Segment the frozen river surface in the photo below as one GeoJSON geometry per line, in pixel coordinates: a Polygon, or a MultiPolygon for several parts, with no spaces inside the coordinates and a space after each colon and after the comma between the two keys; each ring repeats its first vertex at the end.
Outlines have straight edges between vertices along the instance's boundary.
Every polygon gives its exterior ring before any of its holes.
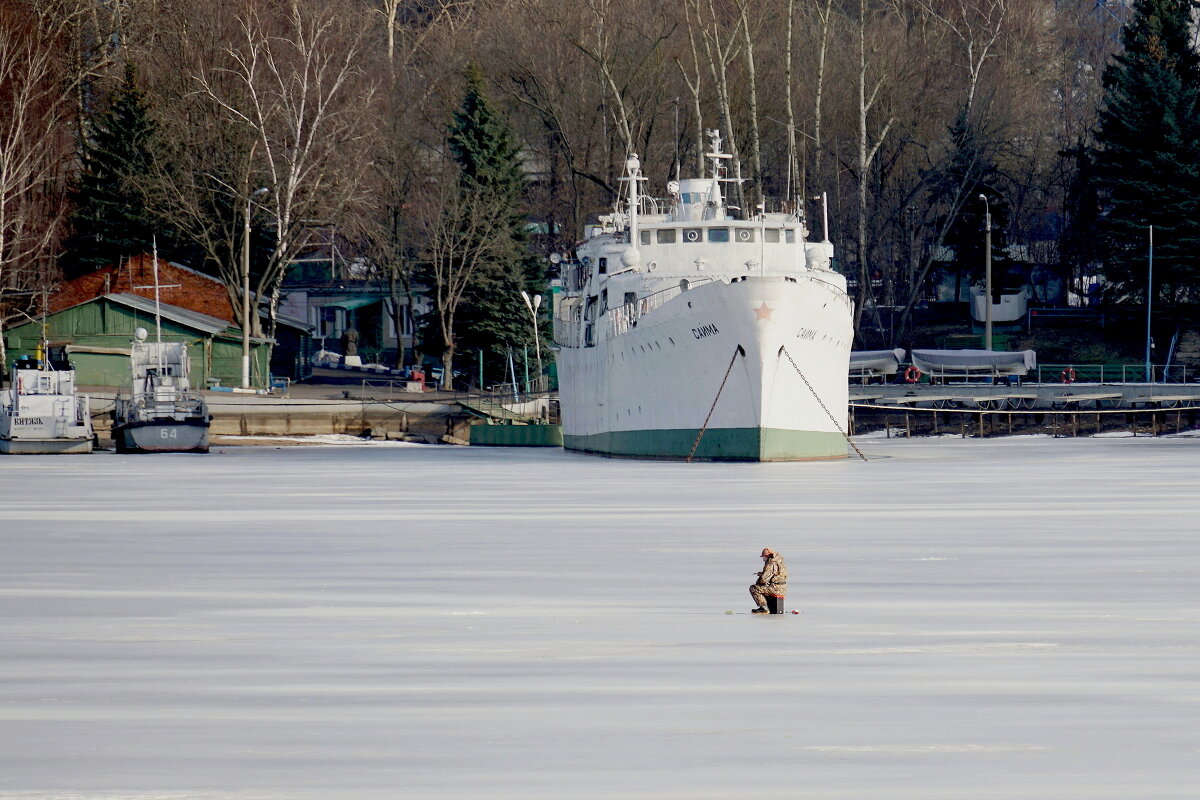
{"type": "Polygon", "coordinates": [[[990,440],[865,441],[869,463],[694,465],[607,460],[549,451],[407,446],[224,448],[206,456],[3,457],[0,465],[0,798],[68,798],[72,800],[386,798],[909,798],[922,800],[1195,798],[1200,788],[1200,440],[1011,438],[990,440]],[[764,545],[788,557],[793,616],[751,617],[748,592],[764,545]]]}

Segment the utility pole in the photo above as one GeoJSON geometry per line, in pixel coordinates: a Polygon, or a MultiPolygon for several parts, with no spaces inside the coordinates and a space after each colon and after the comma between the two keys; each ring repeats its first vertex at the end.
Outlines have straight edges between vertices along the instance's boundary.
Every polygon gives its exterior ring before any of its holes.
{"type": "Polygon", "coordinates": [[[251,389],[250,350],[251,309],[250,292],[250,261],[251,207],[254,197],[268,191],[268,187],[263,187],[254,191],[247,197],[244,218],[242,267],[242,389],[251,389]]]}
{"type": "Polygon", "coordinates": [[[985,203],[985,311],[984,350],[992,351],[992,272],[991,233],[992,229],[989,203],[985,195],[979,194],[979,198],[985,203]]]}

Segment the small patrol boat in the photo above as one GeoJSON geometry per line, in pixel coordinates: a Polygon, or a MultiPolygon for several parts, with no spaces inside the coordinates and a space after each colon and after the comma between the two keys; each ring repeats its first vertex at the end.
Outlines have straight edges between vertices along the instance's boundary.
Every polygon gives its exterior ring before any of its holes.
{"type": "Polygon", "coordinates": [[[137,328],[131,346],[132,387],[118,393],[114,404],[112,434],[117,451],[129,453],[168,452],[208,452],[211,417],[203,393],[192,390],[189,381],[190,363],[185,342],[161,342],[161,336],[154,342],[147,341],[148,333],[144,328],[137,328]]]}
{"type": "Polygon", "coordinates": [[[35,357],[23,356],[12,363],[10,387],[0,392],[0,454],[59,454],[92,452],[95,438],[91,420],[89,398],[76,393],[74,369],[60,349],[52,351],[43,344],[35,357]]]}

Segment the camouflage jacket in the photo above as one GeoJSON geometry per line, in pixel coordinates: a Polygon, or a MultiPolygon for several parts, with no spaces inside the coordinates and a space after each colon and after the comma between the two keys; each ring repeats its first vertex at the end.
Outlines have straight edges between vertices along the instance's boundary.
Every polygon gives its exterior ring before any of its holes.
{"type": "Polygon", "coordinates": [[[756,585],[769,589],[769,594],[786,595],[788,574],[784,559],[778,554],[773,554],[767,560],[756,585]]]}

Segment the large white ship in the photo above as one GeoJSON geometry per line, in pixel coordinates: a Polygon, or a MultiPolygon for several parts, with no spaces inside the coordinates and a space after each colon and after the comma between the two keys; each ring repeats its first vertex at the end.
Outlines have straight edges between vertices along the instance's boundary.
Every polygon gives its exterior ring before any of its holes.
{"type": "Polygon", "coordinates": [[[843,277],[831,269],[832,249],[826,225],[824,242],[811,242],[801,213],[769,213],[762,207],[747,215],[725,203],[721,139],[712,131],[711,176],[668,183],[669,200],[658,201],[641,193],[641,166],[635,155],[626,162],[627,195],[617,210],[590,228],[571,261],[561,265],[563,290],[556,303],[554,323],[564,445],[568,449],[614,456],[678,459],[772,461],[844,458],[847,454],[848,366],[852,337],[851,305],[843,277]]]}

